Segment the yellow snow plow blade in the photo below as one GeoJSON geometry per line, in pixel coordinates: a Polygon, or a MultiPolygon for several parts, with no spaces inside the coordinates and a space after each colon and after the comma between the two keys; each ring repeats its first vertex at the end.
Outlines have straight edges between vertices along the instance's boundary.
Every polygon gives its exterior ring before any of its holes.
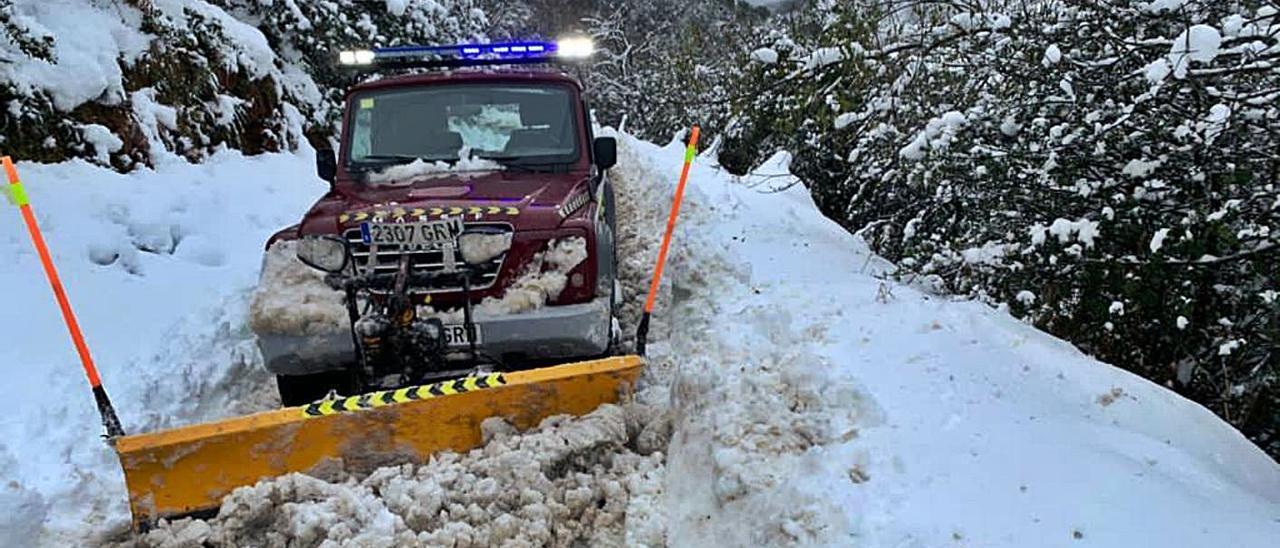
{"type": "Polygon", "coordinates": [[[217,509],[222,498],[237,487],[251,485],[264,478],[340,465],[349,471],[366,471],[381,465],[423,461],[438,451],[467,451],[482,444],[480,423],[488,417],[502,417],[521,430],[534,426],[548,416],[563,414],[582,415],[631,393],[644,364],[639,356],[623,356],[517,372],[486,375],[323,402],[157,432],[120,437],[115,445],[124,469],[135,524],[166,517],[217,509]]]}

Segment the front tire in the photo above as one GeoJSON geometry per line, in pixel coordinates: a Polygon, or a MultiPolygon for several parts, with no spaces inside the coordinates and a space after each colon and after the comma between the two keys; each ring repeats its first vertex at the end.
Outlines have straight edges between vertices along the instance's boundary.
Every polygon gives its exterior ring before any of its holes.
{"type": "Polygon", "coordinates": [[[279,375],[275,378],[283,407],[292,407],[306,405],[324,398],[332,391],[349,394],[353,384],[350,373],[343,371],[330,371],[306,375],[279,375]]]}

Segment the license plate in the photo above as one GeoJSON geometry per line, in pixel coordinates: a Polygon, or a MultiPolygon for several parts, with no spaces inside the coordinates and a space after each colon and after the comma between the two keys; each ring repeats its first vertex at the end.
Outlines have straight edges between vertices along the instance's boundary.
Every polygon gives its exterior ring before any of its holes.
{"type": "Polygon", "coordinates": [[[463,231],[463,222],[460,217],[434,221],[394,223],[381,223],[365,222],[360,225],[362,240],[367,245],[394,245],[404,249],[431,249],[438,248],[446,244],[455,244],[458,237],[463,231]]]}
{"type": "MultiPolygon", "coordinates": [[[[444,337],[447,345],[453,347],[468,347],[469,343],[467,338],[466,329],[464,324],[459,324],[455,325],[444,325],[444,337]]],[[[482,341],[480,325],[474,325],[475,341],[478,346],[482,341]]]]}

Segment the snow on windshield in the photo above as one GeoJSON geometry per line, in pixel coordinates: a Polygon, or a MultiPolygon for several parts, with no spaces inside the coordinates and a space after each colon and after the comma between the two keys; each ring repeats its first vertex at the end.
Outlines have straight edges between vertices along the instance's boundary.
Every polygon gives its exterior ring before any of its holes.
{"type": "Polygon", "coordinates": [[[349,162],[361,164],[401,163],[421,158],[429,162],[453,159],[460,148],[470,148],[479,156],[500,159],[527,159],[542,163],[570,162],[578,158],[578,122],[572,95],[566,87],[552,85],[437,85],[392,89],[359,95],[352,100],[352,124],[348,137],[349,162]]]}
{"type": "Polygon", "coordinates": [[[369,174],[367,182],[373,185],[406,184],[415,179],[437,176],[450,175],[473,176],[484,172],[499,171],[505,169],[503,165],[494,161],[474,156],[467,147],[459,152],[459,159],[452,163],[444,161],[428,161],[420,158],[406,164],[395,165],[369,174]]]}
{"type": "Polygon", "coordinates": [[[502,105],[485,105],[472,112],[461,112],[461,109],[450,109],[448,120],[448,128],[461,136],[464,145],[476,150],[497,151],[504,150],[511,137],[512,132],[523,127],[519,111],[519,104],[504,104],[502,105]]]}

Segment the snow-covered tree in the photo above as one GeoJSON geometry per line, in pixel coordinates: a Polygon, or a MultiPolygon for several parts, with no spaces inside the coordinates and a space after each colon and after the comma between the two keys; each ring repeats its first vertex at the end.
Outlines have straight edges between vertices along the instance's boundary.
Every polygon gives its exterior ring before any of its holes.
{"type": "Polygon", "coordinates": [[[689,3],[670,0],[600,2],[595,14],[583,20],[600,49],[596,60],[584,75],[597,116],[604,123],[616,125],[624,122],[627,129],[643,137],[664,139],[696,122],[714,135],[727,122],[730,113],[728,97],[733,93],[732,86],[741,80],[738,57],[766,15],[764,11],[739,2],[716,0],[689,3]]]}
{"type": "Polygon", "coordinates": [[[1273,1],[1121,0],[1045,0],[956,3],[845,1],[831,7],[823,32],[771,47],[780,61],[761,68],[764,84],[739,111],[746,119],[725,147],[754,160],[778,147],[797,151],[795,169],[814,185],[815,197],[828,214],[840,220],[902,266],[904,277],[1003,306],[1086,350],[1201,401],[1276,455],[1280,450],[1280,199],[1280,7],[1273,1]]]}
{"type": "Polygon", "coordinates": [[[334,66],[337,51],[349,47],[441,42],[476,38],[486,30],[489,20],[474,0],[410,0],[394,2],[267,0],[89,0],[57,10],[44,9],[39,0],[0,0],[0,98],[8,107],[0,110],[0,145],[6,153],[25,160],[54,162],[77,156],[125,170],[150,162],[159,148],[197,160],[224,146],[252,153],[293,149],[305,136],[324,141],[335,131],[342,92],[353,80],[334,66]]]}

